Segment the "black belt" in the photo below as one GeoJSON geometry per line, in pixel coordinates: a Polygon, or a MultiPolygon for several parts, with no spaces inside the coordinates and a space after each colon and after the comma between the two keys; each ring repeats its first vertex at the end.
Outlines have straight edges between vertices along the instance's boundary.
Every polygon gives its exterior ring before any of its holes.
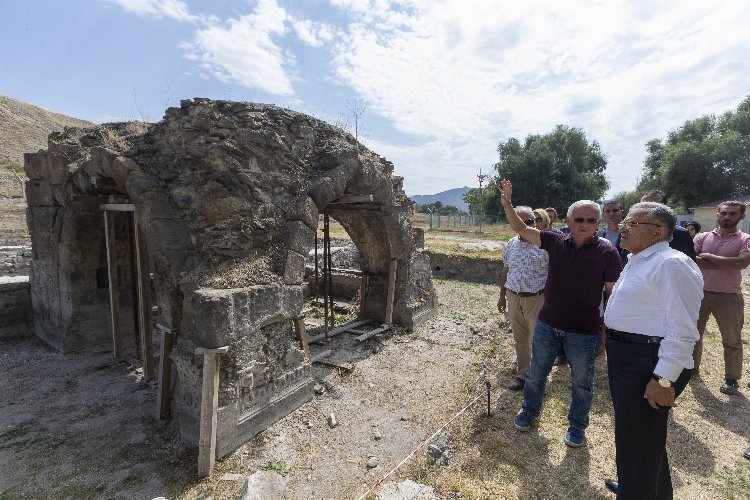
{"type": "Polygon", "coordinates": [[[530,297],[534,296],[543,295],[544,291],[544,289],[542,289],[536,292],[516,292],[510,289],[507,289],[509,292],[515,295],[522,297],[530,297]]]}
{"type": "Polygon", "coordinates": [[[613,339],[631,343],[646,344],[659,344],[663,338],[658,336],[650,336],[625,332],[608,328],[606,329],[607,337],[613,339]]]}

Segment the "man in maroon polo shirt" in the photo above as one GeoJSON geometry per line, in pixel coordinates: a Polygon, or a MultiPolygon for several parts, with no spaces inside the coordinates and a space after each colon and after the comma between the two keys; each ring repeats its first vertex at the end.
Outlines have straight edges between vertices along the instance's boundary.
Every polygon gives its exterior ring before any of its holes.
{"type": "Polygon", "coordinates": [[[601,218],[601,209],[597,203],[587,200],[575,201],[568,210],[566,221],[570,229],[569,234],[538,230],[525,224],[513,209],[511,200],[512,188],[510,181],[502,180],[498,188],[505,213],[513,230],[527,241],[547,251],[549,258],[548,275],[544,290],[544,303],[538,317],[533,338],[531,363],[526,379],[522,409],[514,421],[515,428],[525,433],[540,415],[545,386],[556,356],[561,350],[565,352],[571,369],[572,387],[572,398],[568,417],[569,425],[564,442],[571,447],[581,447],[585,441],[585,430],[589,423],[589,412],[593,399],[594,363],[600,339],[600,306],[603,288],[609,294],[621,271],[621,261],[616,248],[596,235],[601,218]]]}

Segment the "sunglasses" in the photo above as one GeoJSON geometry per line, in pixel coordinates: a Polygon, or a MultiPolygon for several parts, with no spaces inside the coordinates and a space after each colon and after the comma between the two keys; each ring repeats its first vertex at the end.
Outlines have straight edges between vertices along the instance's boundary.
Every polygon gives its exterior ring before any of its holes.
{"type": "Polygon", "coordinates": [[[529,219],[523,220],[523,221],[527,226],[531,226],[535,224],[535,220],[537,219],[531,218],[529,219]]]}
{"type": "Polygon", "coordinates": [[[571,219],[576,223],[581,224],[585,222],[591,224],[595,224],[599,222],[599,220],[600,219],[588,217],[590,218],[576,217],[571,219]]]}

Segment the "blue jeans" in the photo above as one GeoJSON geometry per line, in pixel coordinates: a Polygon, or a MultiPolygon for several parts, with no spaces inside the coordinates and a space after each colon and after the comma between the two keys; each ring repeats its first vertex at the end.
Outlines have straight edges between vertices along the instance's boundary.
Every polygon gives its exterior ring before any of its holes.
{"type": "Polygon", "coordinates": [[[589,412],[593,401],[594,365],[596,354],[600,341],[599,335],[581,334],[559,330],[537,319],[532,345],[532,357],[524,388],[524,400],[522,408],[526,411],[532,420],[539,417],[548,376],[551,371],[556,356],[563,349],[567,357],[571,371],[572,385],[572,397],[568,417],[570,426],[583,432],[589,424],[589,412]]]}

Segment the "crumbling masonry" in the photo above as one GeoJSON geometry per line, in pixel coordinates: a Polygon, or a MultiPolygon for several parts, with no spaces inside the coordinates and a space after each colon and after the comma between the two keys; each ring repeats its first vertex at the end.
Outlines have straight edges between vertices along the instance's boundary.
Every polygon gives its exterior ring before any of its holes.
{"type": "Polygon", "coordinates": [[[311,363],[294,336],[293,320],[299,317],[303,302],[305,261],[314,241],[320,215],[325,211],[344,226],[360,252],[362,272],[367,276],[362,315],[382,324],[386,316],[389,270],[397,269],[391,319],[409,329],[432,313],[436,305],[428,254],[416,247],[405,209],[409,202],[402,190],[402,179],[392,175],[392,164],[358,144],[350,134],[309,116],[269,105],[193,99],[167,110],[164,119],[157,124],[118,123],[51,134],[48,149],[26,156],[28,223],[34,249],[30,275],[35,334],[60,351],[69,352],[92,344],[113,343],[112,310],[118,311],[122,337],[136,346],[133,317],[139,301],[152,294],[155,333],[175,338],[170,357],[173,375],[167,388],[168,406],[185,439],[198,443],[203,365],[195,349],[230,347],[221,357],[216,454],[222,457],[312,397],[311,363]],[[138,298],[137,248],[145,258],[143,274],[151,279],[138,298]],[[117,285],[109,293],[108,252],[117,285]],[[113,209],[105,229],[105,207],[113,209]]]}

